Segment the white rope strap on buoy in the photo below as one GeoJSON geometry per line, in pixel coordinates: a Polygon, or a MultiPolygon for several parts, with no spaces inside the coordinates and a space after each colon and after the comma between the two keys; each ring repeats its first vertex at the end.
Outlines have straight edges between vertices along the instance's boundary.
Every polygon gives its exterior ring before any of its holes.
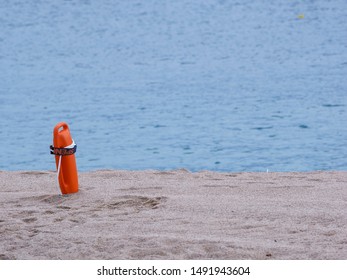
{"type": "Polygon", "coordinates": [[[59,157],[58,167],[57,171],[57,175],[58,185],[59,183],[59,176],[61,164],[61,160],[62,156],[61,154],[59,157]]]}

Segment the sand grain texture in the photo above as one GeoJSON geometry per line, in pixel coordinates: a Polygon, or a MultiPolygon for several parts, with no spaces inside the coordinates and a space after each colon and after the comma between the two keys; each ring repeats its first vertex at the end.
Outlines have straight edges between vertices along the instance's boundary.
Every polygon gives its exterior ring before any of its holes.
{"type": "Polygon", "coordinates": [[[105,171],[79,173],[80,190],[77,194],[66,196],[59,195],[55,171],[10,172],[0,171],[0,259],[347,259],[347,172],[271,173],[219,173],[207,171],[192,173],[185,170],[167,171],[105,171]]]}

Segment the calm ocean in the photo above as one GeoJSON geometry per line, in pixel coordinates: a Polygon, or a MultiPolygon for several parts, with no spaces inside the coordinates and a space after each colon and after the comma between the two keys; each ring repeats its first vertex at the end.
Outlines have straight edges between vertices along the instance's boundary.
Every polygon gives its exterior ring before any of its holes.
{"type": "Polygon", "coordinates": [[[53,127],[60,121],[68,122],[73,137],[78,146],[76,155],[78,168],[83,171],[99,169],[177,169],[227,171],[284,171],[347,170],[347,0],[292,1],[282,0],[196,1],[192,0],[164,1],[160,0],[132,1],[35,1],[0,1],[0,170],[51,170],[55,168],[54,159],[49,153],[53,127]]]}

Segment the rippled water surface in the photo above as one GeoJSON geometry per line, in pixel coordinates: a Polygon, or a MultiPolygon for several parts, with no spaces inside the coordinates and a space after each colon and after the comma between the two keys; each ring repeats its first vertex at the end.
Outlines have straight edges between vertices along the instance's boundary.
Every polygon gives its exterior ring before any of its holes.
{"type": "Polygon", "coordinates": [[[2,1],[0,3],[0,170],[46,170],[55,168],[53,158],[49,153],[53,128],[59,121],[66,121],[77,144],[77,163],[80,170],[109,169],[165,169],[186,168],[193,171],[205,169],[221,171],[267,171],[347,170],[347,20],[347,0],[288,1],[195,1],[191,0],[165,1],[158,0],[136,1],[2,1]]]}

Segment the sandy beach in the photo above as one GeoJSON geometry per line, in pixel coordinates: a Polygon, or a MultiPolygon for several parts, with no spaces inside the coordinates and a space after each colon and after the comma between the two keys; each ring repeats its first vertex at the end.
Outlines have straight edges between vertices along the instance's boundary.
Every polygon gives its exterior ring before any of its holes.
{"type": "Polygon", "coordinates": [[[205,171],[193,173],[186,170],[162,171],[119,171],[106,170],[100,171],[79,173],[80,191],[76,194],[65,196],[60,195],[56,179],[56,173],[52,171],[0,171],[0,259],[347,259],[347,172],[253,173],[220,173],[205,171]]]}

